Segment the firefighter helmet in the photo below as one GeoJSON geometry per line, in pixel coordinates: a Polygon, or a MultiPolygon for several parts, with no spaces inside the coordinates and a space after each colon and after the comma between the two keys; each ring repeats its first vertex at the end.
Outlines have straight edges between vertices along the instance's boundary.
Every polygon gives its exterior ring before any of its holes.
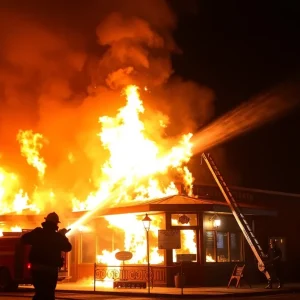
{"type": "Polygon", "coordinates": [[[60,223],[59,218],[59,216],[54,212],[50,213],[49,213],[45,219],[47,221],[52,222],[56,224],[60,223]]]}

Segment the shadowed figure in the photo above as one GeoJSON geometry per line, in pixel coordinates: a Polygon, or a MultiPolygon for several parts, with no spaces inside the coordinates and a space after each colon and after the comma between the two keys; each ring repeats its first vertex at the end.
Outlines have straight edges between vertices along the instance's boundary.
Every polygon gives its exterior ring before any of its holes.
{"type": "Polygon", "coordinates": [[[24,243],[32,246],[30,251],[29,258],[31,265],[32,279],[35,290],[35,295],[33,296],[33,300],[55,300],[55,293],[58,277],[59,268],[64,264],[61,256],[61,252],[68,252],[72,250],[72,246],[65,234],[69,231],[65,229],[58,230],[59,218],[57,214],[54,212],[49,214],[45,219],[45,222],[41,223],[42,227],[38,227],[22,236],[20,240],[24,243]]]}
{"type": "Polygon", "coordinates": [[[268,289],[272,289],[273,285],[274,282],[278,282],[278,284],[277,288],[281,288],[282,286],[282,267],[281,265],[282,253],[280,249],[277,245],[275,241],[276,240],[270,240],[269,248],[267,257],[268,261],[266,263],[266,267],[271,277],[272,278],[268,281],[268,285],[265,287],[268,289]]]}

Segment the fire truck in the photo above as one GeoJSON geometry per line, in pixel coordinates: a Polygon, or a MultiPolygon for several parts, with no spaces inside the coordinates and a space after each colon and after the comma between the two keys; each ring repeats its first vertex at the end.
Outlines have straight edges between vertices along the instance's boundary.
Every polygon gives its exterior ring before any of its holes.
{"type": "MultiPolygon", "coordinates": [[[[21,235],[25,232],[30,230],[24,230],[21,232],[3,232],[3,236],[0,236],[0,291],[13,291],[17,289],[19,285],[32,285],[31,270],[31,265],[28,260],[30,248],[31,246],[22,244],[20,240],[21,235]]],[[[60,268],[59,273],[58,280],[61,281],[67,278],[67,254],[62,252],[62,256],[64,259],[64,266],[60,268]]]]}

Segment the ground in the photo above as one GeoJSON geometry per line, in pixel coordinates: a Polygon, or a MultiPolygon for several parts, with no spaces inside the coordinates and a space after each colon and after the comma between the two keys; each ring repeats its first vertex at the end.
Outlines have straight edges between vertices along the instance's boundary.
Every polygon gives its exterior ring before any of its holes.
{"type": "MultiPolygon", "coordinates": [[[[90,300],[88,299],[97,300],[123,300],[127,299],[138,300],[148,300],[152,297],[136,297],[120,296],[98,295],[78,293],[62,293],[56,292],[56,299],[77,300],[90,300]]],[[[241,299],[248,300],[296,300],[300,299],[300,293],[286,293],[288,294],[268,295],[262,296],[242,297],[238,296],[226,297],[209,297],[201,296],[198,298],[194,298],[192,299],[211,300],[211,299],[218,300],[224,299],[233,300],[241,299]]],[[[0,294],[2,300],[11,300],[15,299],[30,300],[32,299],[32,293],[25,293],[21,292],[21,293],[5,293],[0,294]]],[[[175,298],[165,297],[167,298],[161,297],[159,298],[153,297],[154,299],[159,300],[168,300],[166,299],[178,300],[183,298],[175,298]]]]}
{"type": "MultiPolygon", "coordinates": [[[[57,293],[56,299],[81,300],[91,299],[96,300],[123,300],[127,299],[138,300],[148,300],[152,298],[140,297],[116,296],[98,295],[70,293],[69,294],[63,293],[57,293]]],[[[296,300],[300,299],[300,294],[292,294],[288,293],[290,294],[272,295],[259,296],[249,297],[238,297],[239,299],[250,300],[296,300]]],[[[13,300],[15,299],[30,300],[32,299],[27,292],[26,294],[23,293],[6,293],[1,295],[1,300],[13,300]]],[[[198,298],[204,300],[209,300],[213,299],[217,300],[226,299],[230,300],[237,299],[234,295],[233,297],[222,297],[214,298],[216,297],[210,298],[212,297],[204,298],[198,298]]],[[[177,300],[179,298],[172,298],[169,297],[165,298],[153,298],[159,300],[169,299],[173,300],[177,300]]]]}

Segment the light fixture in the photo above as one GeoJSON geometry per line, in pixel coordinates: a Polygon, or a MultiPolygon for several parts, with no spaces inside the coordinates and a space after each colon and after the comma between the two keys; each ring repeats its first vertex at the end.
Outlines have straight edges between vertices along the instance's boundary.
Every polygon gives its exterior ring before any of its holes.
{"type": "Polygon", "coordinates": [[[219,228],[221,225],[221,221],[218,215],[216,214],[215,214],[210,218],[210,222],[211,220],[214,228],[219,228]]]}
{"type": "Polygon", "coordinates": [[[142,219],[143,225],[144,227],[147,232],[150,230],[150,227],[152,219],[147,215],[149,214],[146,214],[143,220],[142,219]]]}
{"type": "Polygon", "coordinates": [[[150,295],[150,286],[151,282],[150,277],[150,261],[149,244],[149,232],[152,219],[149,217],[147,213],[146,214],[143,220],[142,220],[144,228],[145,228],[146,233],[146,237],[147,253],[147,268],[148,286],[148,292],[150,295]]]}
{"type": "Polygon", "coordinates": [[[219,219],[215,219],[213,222],[213,226],[216,228],[220,227],[221,223],[221,220],[219,219]]]}

